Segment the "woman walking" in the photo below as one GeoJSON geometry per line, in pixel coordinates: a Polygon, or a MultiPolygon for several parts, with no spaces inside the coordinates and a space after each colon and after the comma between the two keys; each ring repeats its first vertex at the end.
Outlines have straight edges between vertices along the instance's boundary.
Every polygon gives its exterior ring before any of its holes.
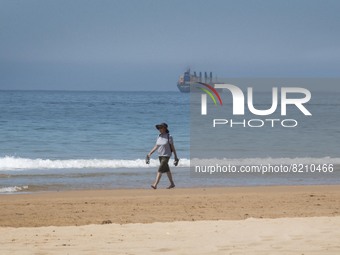
{"type": "Polygon", "coordinates": [[[170,182],[170,186],[166,187],[169,189],[174,188],[175,186],[170,169],[168,163],[170,158],[172,154],[173,151],[175,159],[174,164],[176,167],[179,161],[174,145],[172,136],[169,133],[168,126],[166,123],[162,123],[157,125],[156,126],[160,133],[157,139],[156,144],[147,156],[147,163],[149,163],[149,160],[152,154],[157,150],[158,150],[160,164],[156,178],[155,182],[150,186],[154,189],[157,189],[157,186],[160,180],[163,173],[166,173],[168,178],[170,182]]]}

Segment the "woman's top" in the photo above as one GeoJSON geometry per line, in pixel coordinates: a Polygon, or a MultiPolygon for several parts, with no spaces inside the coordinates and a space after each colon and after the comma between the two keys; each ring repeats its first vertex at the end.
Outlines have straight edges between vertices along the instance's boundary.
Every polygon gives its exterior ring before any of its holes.
{"type": "Polygon", "coordinates": [[[160,134],[157,139],[156,144],[158,147],[158,152],[159,156],[162,156],[171,157],[172,151],[170,145],[171,144],[173,144],[173,139],[171,135],[167,133],[163,133],[165,134],[160,134]]]}

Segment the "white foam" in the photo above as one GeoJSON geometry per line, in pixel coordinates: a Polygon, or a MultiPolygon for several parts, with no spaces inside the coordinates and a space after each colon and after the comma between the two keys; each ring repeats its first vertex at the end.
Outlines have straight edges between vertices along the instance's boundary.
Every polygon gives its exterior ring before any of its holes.
{"type": "Polygon", "coordinates": [[[237,158],[229,159],[225,158],[221,159],[216,158],[202,159],[198,159],[196,158],[192,159],[192,163],[196,165],[213,165],[217,164],[224,165],[228,164],[237,166],[242,165],[253,165],[270,164],[274,165],[285,164],[332,164],[337,165],[335,164],[340,164],[340,158],[333,158],[329,157],[315,158],[308,157],[300,158],[274,158],[268,157],[266,158],[237,158]]]}
{"type": "Polygon", "coordinates": [[[28,186],[20,186],[22,187],[17,186],[14,186],[10,187],[6,187],[0,188],[0,193],[13,193],[21,191],[29,189],[28,188],[28,186]]]}
{"type": "MultiPolygon", "coordinates": [[[[127,160],[111,159],[68,159],[64,160],[58,159],[54,160],[48,159],[41,159],[39,158],[35,159],[8,156],[0,158],[0,171],[20,170],[39,169],[71,169],[94,168],[143,168],[158,167],[159,163],[158,159],[151,159],[149,165],[146,164],[144,159],[127,160]]],[[[196,165],[210,165],[219,164],[223,165],[227,164],[234,165],[249,165],[272,164],[340,164],[340,158],[332,158],[328,157],[318,158],[271,158],[247,158],[241,159],[237,158],[231,159],[223,158],[225,159],[192,159],[192,163],[196,165]]],[[[190,167],[190,159],[184,158],[180,160],[178,167],[190,167]]]]}
{"type": "MultiPolygon", "coordinates": [[[[0,159],[0,171],[17,170],[42,169],[70,169],[93,168],[143,168],[156,167],[159,165],[159,161],[155,159],[150,159],[150,164],[146,164],[144,159],[126,160],[94,159],[74,159],[60,160],[42,159],[38,158],[38,159],[21,158],[15,157],[7,156],[0,159]]],[[[189,167],[191,162],[187,159],[181,159],[178,167],[189,167]]]]}

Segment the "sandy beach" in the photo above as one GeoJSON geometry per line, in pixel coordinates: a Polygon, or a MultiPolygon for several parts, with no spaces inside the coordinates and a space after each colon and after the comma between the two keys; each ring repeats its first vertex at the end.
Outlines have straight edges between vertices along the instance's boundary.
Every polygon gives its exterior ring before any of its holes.
{"type": "Polygon", "coordinates": [[[340,186],[279,186],[271,187],[195,188],[191,189],[155,190],[93,190],[7,195],[0,195],[0,254],[148,254],[152,253],[165,254],[322,254],[339,254],[340,248],[340,186]]]}

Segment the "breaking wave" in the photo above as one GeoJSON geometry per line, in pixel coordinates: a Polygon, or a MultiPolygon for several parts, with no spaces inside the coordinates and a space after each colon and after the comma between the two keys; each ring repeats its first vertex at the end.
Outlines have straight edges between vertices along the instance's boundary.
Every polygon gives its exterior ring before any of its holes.
{"type": "MultiPolygon", "coordinates": [[[[68,159],[64,160],[58,159],[53,160],[51,159],[41,159],[39,158],[35,159],[14,157],[10,156],[0,158],[0,171],[17,170],[42,169],[71,169],[94,168],[143,168],[156,167],[159,165],[159,161],[155,159],[151,159],[149,165],[146,164],[144,159],[127,160],[107,159],[68,159]]],[[[189,167],[191,162],[187,159],[180,159],[179,167],[189,167]]]]}
{"type": "Polygon", "coordinates": [[[0,188],[0,192],[1,194],[4,193],[11,193],[20,192],[24,191],[28,189],[28,186],[9,186],[11,187],[6,187],[0,188]]]}
{"type": "MultiPolygon", "coordinates": [[[[41,169],[72,169],[93,168],[97,169],[104,168],[109,168],[113,169],[118,168],[143,168],[158,167],[159,163],[158,159],[151,159],[150,164],[146,164],[144,159],[136,159],[132,160],[120,159],[41,159],[39,158],[35,159],[6,156],[0,158],[0,171],[20,170],[41,169]]],[[[192,159],[192,163],[196,165],[226,164],[235,165],[248,165],[271,164],[327,164],[340,164],[340,158],[332,158],[328,157],[318,158],[309,158],[264,158],[218,159],[192,159]]],[[[190,167],[190,159],[184,158],[180,160],[178,167],[190,167]]],[[[169,163],[172,165],[172,158],[169,163]]]]}

